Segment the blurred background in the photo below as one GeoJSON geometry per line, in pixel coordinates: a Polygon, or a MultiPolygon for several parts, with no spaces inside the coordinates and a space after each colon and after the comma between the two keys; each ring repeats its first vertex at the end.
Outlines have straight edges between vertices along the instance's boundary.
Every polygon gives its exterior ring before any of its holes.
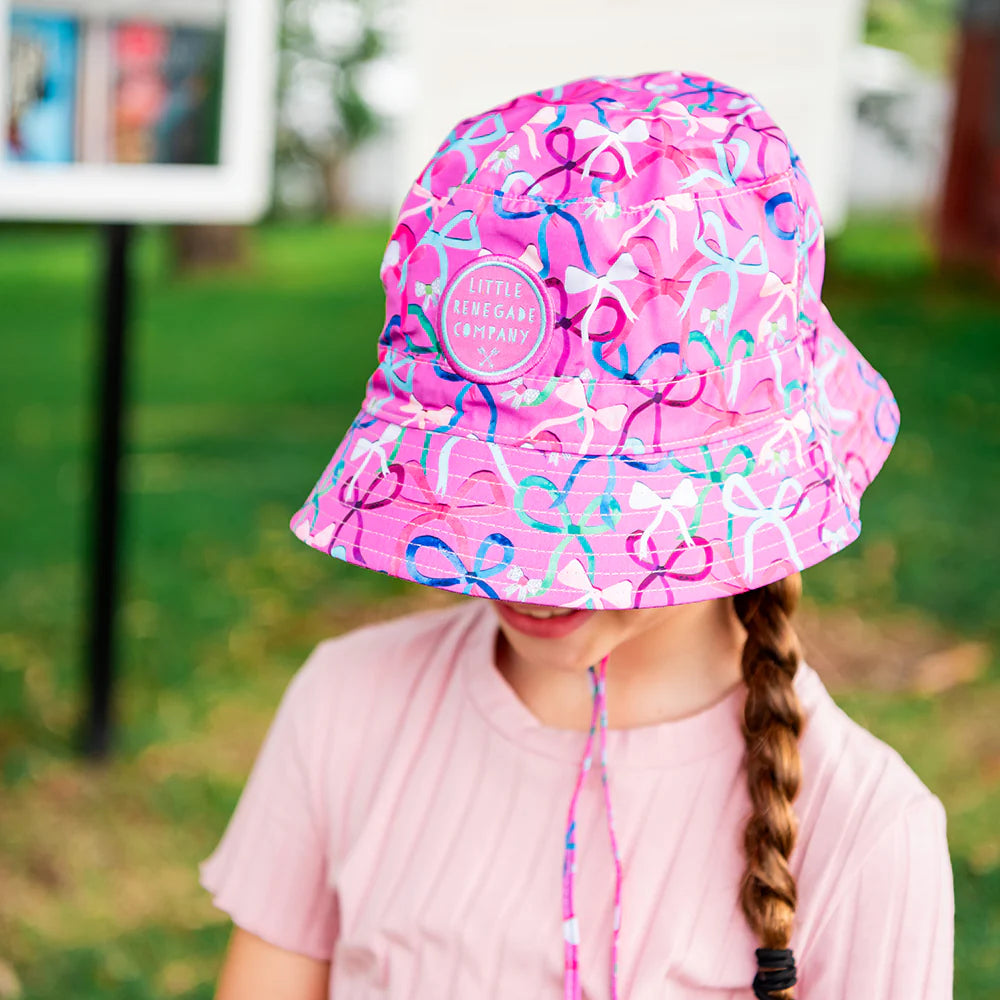
{"type": "Polygon", "coordinates": [[[503,33],[474,4],[437,0],[285,0],[260,21],[275,60],[273,100],[242,107],[233,95],[237,60],[264,71],[237,13],[259,1],[146,4],[134,0],[0,1],[0,96],[6,125],[0,142],[0,392],[0,998],[210,998],[230,926],[197,883],[197,865],[217,844],[287,680],[319,639],[368,620],[454,599],[317,556],[286,527],[358,408],[384,317],[378,267],[404,188],[458,118],[523,91],[594,73],[639,72],[678,64],[753,89],[789,134],[814,178],[829,228],[825,298],[835,319],[895,390],[903,417],[896,448],[863,502],[864,532],[845,552],[804,573],[805,599],[799,622],[809,660],[850,715],[894,746],[947,806],[957,900],[955,997],[982,1000],[1000,995],[1000,538],[1000,73],[1000,0],[763,0],[721,3],[731,30],[708,38],[682,3],[657,3],[644,32],[630,30],[643,2],[510,0],[503,33]],[[119,586],[111,743],[102,757],[83,755],[90,636],[94,441],[104,355],[101,306],[110,241],[102,222],[140,223],[129,230],[119,586]],[[213,216],[203,206],[219,177],[244,193],[213,216]],[[117,184],[136,195],[119,219],[110,214],[117,184]]]}

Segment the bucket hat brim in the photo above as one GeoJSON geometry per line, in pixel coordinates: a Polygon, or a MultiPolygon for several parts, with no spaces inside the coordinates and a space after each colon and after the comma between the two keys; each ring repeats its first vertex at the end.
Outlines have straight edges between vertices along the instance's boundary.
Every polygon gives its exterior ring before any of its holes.
{"type": "Polygon", "coordinates": [[[552,606],[610,608],[654,607],[718,598],[761,586],[822,561],[859,537],[861,495],[883,465],[898,431],[899,410],[887,384],[821,306],[813,344],[816,379],[792,409],[765,412],[764,419],[664,453],[583,454],[461,434],[441,417],[422,411],[405,423],[386,419],[362,409],[303,505],[290,520],[293,532],[311,547],[359,566],[456,593],[552,606]]]}

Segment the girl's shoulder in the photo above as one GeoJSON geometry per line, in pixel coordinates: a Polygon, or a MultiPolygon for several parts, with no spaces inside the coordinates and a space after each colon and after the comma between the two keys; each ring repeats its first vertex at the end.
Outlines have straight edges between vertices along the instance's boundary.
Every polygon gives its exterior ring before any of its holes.
{"type": "Polygon", "coordinates": [[[411,770],[413,760],[432,734],[448,728],[437,725],[443,713],[454,709],[455,677],[472,619],[463,601],[443,608],[421,611],[363,626],[319,642],[291,680],[286,698],[304,747],[303,756],[324,815],[336,818],[330,833],[329,854],[336,861],[345,857],[372,815],[380,793],[411,770]]]}
{"type": "Polygon", "coordinates": [[[450,679],[461,654],[464,637],[471,622],[468,607],[459,601],[443,608],[424,610],[365,625],[320,641],[291,679],[287,697],[300,707],[302,726],[318,733],[324,759],[344,760],[363,743],[366,756],[377,752],[381,735],[388,744],[404,716],[433,712],[442,691],[450,679]]]}
{"type": "Polygon", "coordinates": [[[794,806],[800,823],[793,865],[804,898],[821,905],[803,910],[802,921],[815,934],[839,908],[856,906],[863,893],[894,899],[907,892],[932,896],[945,908],[951,890],[945,808],[897,750],[873,734],[838,706],[816,673],[807,666],[798,685],[806,719],[800,742],[802,785],[794,806]]]}
{"type": "Polygon", "coordinates": [[[852,718],[835,702],[817,672],[807,664],[802,665],[803,676],[797,684],[804,709],[805,725],[800,741],[804,781],[796,807],[802,813],[833,810],[847,821],[853,818],[883,824],[910,807],[941,805],[899,752],[852,718]]]}
{"type": "Polygon", "coordinates": [[[807,720],[800,741],[802,785],[794,806],[800,825],[791,861],[799,893],[796,956],[815,994],[854,996],[873,980],[898,982],[900,996],[929,997],[950,996],[952,932],[954,900],[944,807],[897,750],[873,734],[838,706],[815,672],[807,666],[797,684],[807,720]]]}
{"type": "Polygon", "coordinates": [[[391,680],[403,682],[422,673],[431,661],[445,661],[459,650],[462,635],[469,623],[468,608],[457,601],[442,608],[422,610],[367,624],[320,641],[297,673],[310,675],[315,691],[335,690],[338,697],[350,696],[351,692],[377,688],[387,695],[382,685],[391,680]]]}

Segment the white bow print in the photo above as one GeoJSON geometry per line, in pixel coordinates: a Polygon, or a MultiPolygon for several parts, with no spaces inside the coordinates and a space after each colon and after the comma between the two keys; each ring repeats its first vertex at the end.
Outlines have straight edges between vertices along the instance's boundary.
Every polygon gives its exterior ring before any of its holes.
{"type": "Polygon", "coordinates": [[[566,587],[581,592],[581,596],[563,605],[569,607],[579,607],[589,604],[594,608],[611,607],[622,609],[631,608],[632,596],[632,585],[630,581],[624,580],[602,589],[595,586],[590,579],[583,565],[578,559],[574,559],[559,570],[556,578],[566,587]]]}
{"type": "Polygon", "coordinates": [[[399,263],[401,256],[401,248],[398,240],[392,239],[386,246],[380,266],[380,277],[385,278],[385,274],[388,269],[395,266],[399,263]]]}
{"type": "Polygon", "coordinates": [[[629,498],[630,507],[634,510],[656,510],[655,514],[642,533],[640,539],[640,551],[643,558],[647,558],[649,554],[649,543],[651,536],[668,513],[676,520],[679,530],[687,545],[692,545],[693,541],[685,518],[679,508],[694,508],[697,504],[697,495],[692,482],[689,478],[684,478],[666,499],[660,496],[647,485],[641,482],[634,482],[629,498]]]}
{"type": "Polygon", "coordinates": [[[815,379],[818,389],[818,405],[822,413],[832,426],[838,421],[851,421],[855,416],[854,411],[846,408],[837,408],[830,401],[827,384],[828,379],[844,355],[843,349],[839,350],[829,338],[823,337],[820,341],[820,345],[831,351],[823,361],[815,366],[815,379]]]}
{"type": "Polygon", "coordinates": [[[717,308],[713,309],[708,307],[703,307],[700,316],[700,322],[706,325],[704,331],[706,335],[712,333],[718,324],[720,328],[728,316],[728,305],[724,303],[717,308]]]}
{"type": "Polygon", "coordinates": [[[596,422],[610,430],[620,430],[628,410],[626,404],[615,404],[611,406],[599,408],[593,407],[587,398],[585,386],[580,378],[575,378],[569,382],[559,385],[554,394],[575,408],[576,412],[562,417],[554,417],[542,421],[529,432],[528,439],[533,439],[543,430],[553,426],[572,423],[582,419],[584,423],[584,433],[580,443],[579,454],[585,454],[592,440],[596,422]]]}
{"type": "Polygon", "coordinates": [[[439,296],[441,291],[441,285],[440,278],[435,278],[432,282],[426,283],[419,280],[415,281],[415,289],[417,296],[423,300],[425,307],[429,304],[433,304],[439,296]]]}
{"type": "Polygon", "coordinates": [[[613,146],[620,154],[625,165],[627,175],[631,177],[636,175],[629,153],[624,143],[629,142],[645,142],[649,137],[648,129],[643,119],[635,119],[618,132],[590,119],[584,119],[575,127],[574,134],[579,139],[599,138],[603,140],[589,155],[584,163],[582,174],[585,178],[589,176],[592,163],[605,149],[613,146]]]}
{"type": "Polygon", "coordinates": [[[783,301],[787,300],[793,311],[796,306],[796,289],[793,282],[785,283],[774,271],[769,271],[765,278],[759,294],[761,298],[777,295],[777,297],[761,318],[758,329],[759,334],[762,338],[767,337],[774,338],[778,329],[784,332],[787,322],[785,316],[780,316],[776,323],[772,322],[772,317],[783,301]]]}
{"type": "Polygon", "coordinates": [[[527,596],[534,596],[540,591],[542,580],[529,578],[520,567],[512,565],[505,575],[513,583],[505,587],[505,592],[508,597],[515,597],[520,601],[524,601],[527,596]]]}
{"type": "Polygon", "coordinates": [[[723,489],[723,504],[728,513],[735,516],[754,518],[744,536],[744,575],[747,581],[752,579],[754,566],[753,549],[754,538],[759,529],[766,525],[771,525],[778,529],[784,539],[793,563],[799,571],[804,568],[795,546],[794,540],[784,519],[794,509],[802,492],[802,486],[793,478],[785,478],[779,486],[773,504],[769,506],[764,505],[744,476],[737,472],[726,479],[723,489]],[[749,501],[750,506],[741,505],[733,495],[738,490],[749,501]],[[790,501],[786,501],[786,496],[790,493],[794,494],[790,501]]]}
{"type": "Polygon", "coordinates": [[[804,410],[799,410],[792,418],[782,418],[778,423],[778,428],[772,436],[765,441],[761,449],[761,459],[766,465],[780,460],[780,456],[775,447],[783,438],[788,437],[792,442],[797,460],[801,463],[803,459],[802,448],[802,438],[807,438],[812,430],[812,424],[808,413],[804,410]]]}
{"type": "Polygon", "coordinates": [[[618,245],[623,246],[658,214],[668,222],[669,243],[670,249],[675,252],[678,248],[677,223],[673,208],[682,211],[689,211],[694,209],[695,203],[693,196],[686,192],[669,195],[662,199],[657,199],[650,203],[650,210],[642,220],[624,233],[620,240],[618,245]]]}
{"type": "Polygon", "coordinates": [[[535,133],[532,127],[536,125],[544,128],[554,122],[557,114],[555,108],[550,105],[544,105],[518,130],[524,133],[532,158],[536,160],[540,156],[535,133]]]}
{"type": "Polygon", "coordinates": [[[832,552],[840,551],[848,542],[848,534],[846,529],[842,526],[834,530],[829,529],[825,524],[821,530],[821,541],[832,552]]]}
{"type": "Polygon", "coordinates": [[[387,446],[396,442],[403,432],[403,426],[392,424],[386,427],[377,440],[373,441],[362,439],[357,442],[350,456],[351,462],[361,458],[361,462],[349,481],[348,486],[354,491],[357,479],[367,466],[373,454],[377,455],[382,473],[386,476],[389,471],[386,450],[387,446]]]}
{"type": "Polygon", "coordinates": [[[565,290],[571,294],[595,289],[595,294],[581,321],[581,334],[584,345],[589,345],[589,324],[603,295],[608,293],[620,303],[629,319],[636,321],[636,317],[623,293],[614,283],[626,281],[635,278],[639,272],[631,254],[626,252],[621,254],[614,262],[605,275],[596,275],[573,265],[567,267],[565,277],[565,290]]]}
{"type": "Polygon", "coordinates": [[[499,148],[490,153],[484,161],[484,167],[495,173],[502,173],[503,168],[512,166],[519,159],[520,153],[520,149],[517,144],[513,144],[504,149],[499,148]]]}
{"type": "Polygon", "coordinates": [[[785,340],[784,336],[779,338],[779,334],[783,334],[787,328],[787,317],[783,315],[776,320],[761,320],[760,329],[761,336],[770,339],[780,339],[782,344],[785,340]]]}
{"type": "Polygon", "coordinates": [[[404,421],[404,426],[415,426],[422,430],[426,429],[427,424],[434,426],[442,426],[448,423],[454,416],[456,411],[453,407],[447,406],[434,410],[427,409],[411,394],[408,402],[401,407],[401,411],[413,415],[404,421]]]}
{"type": "Polygon", "coordinates": [[[327,548],[332,540],[337,524],[333,522],[316,534],[312,533],[309,527],[309,517],[302,520],[295,528],[294,533],[300,540],[313,547],[323,549],[327,548]]]}
{"type": "Polygon", "coordinates": [[[692,136],[696,134],[700,125],[718,133],[724,132],[727,126],[727,119],[720,117],[701,117],[692,115],[687,107],[679,101],[672,101],[657,107],[657,113],[662,117],[669,120],[678,120],[687,125],[687,137],[692,136]]]}
{"type": "Polygon", "coordinates": [[[833,488],[839,500],[849,507],[856,510],[859,504],[859,500],[854,479],[849,468],[836,459],[833,453],[829,438],[825,435],[817,435],[818,444],[828,467],[833,470],[833,488]]]}

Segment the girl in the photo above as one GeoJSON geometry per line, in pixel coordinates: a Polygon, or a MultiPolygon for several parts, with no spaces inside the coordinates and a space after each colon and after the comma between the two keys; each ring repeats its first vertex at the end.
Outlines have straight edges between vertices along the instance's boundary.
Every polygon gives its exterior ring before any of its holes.
{"type": "Polygon", "coordinates": [[[858,537],[860,496],[887,458],[899,417],[890,389],[834,323],[820,299],[824,257],[820,215],[801,163],[782,132],[752,96],[701,75],[667,72],[622,79],[587,79],[522,97],[457,124],[410,189],[382,263],[388,315],[364,405],[291,527],[308,545],[348,562],[470,597],[451,605],[323,641],[291,681],[221,844],[201,866],[202,883],[237,925],[217,991],[220,1000],[481,1000],[569,1000],[794,997],[810,1000],[943,1000],[951,995],[953,896],[943,808],[896,754],[842,714],[801,656],[790,620],[800,593],[800,572],[858,537]]]}

